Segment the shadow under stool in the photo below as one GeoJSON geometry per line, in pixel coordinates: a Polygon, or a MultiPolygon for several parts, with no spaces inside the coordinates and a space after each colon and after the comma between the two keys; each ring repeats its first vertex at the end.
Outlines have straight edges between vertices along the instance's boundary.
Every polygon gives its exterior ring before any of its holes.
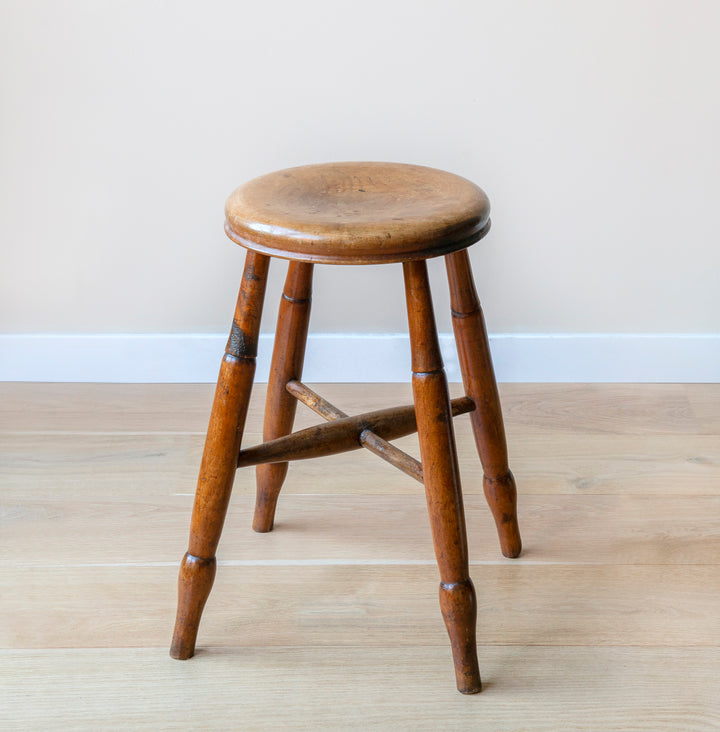
{"type": "Polygon", "coordinates": [[[253,528],[260,533],[272,530],[276,503],[291,460],[323,456],[364,447],[424,484],[440,576],[440,605],[451,643],[458,690],[471,694],[481,690],[476,645],[476,596],[469,574],[466,532],[452,417],[469,411],[484,474],[484,492],[495,519],[503,555],[516,558],[522,550],[516,511],[516,488],[508,462],[502,415],[483,316],[473,281],[467,250],[490,230],[489,201],[482,190],[464,178],[432,168],[392,163],[335,163],[293,168],[265,175],[238,188],[226,203],[226,232],[231,239],[248,249],[237,305],[216,388],[192,514],[189,547],[180,567],[178,610],[171,651],[173,658],[186,659],[193,655],[200,618],[215,577],[217,549],[237,467],[257,465],[257,494],[253,528]],[[391,408],[354,416],[346,415],[300,382],[308,328],[314,264],[382,264],[402,262],[410,334],[414,406],[391,408]],[[253,380],[260,323],[269,263],[273,255],[290,260],[280,306],[266,401],[262,445],[240,449],[253,380]],[[451,294],[452,319],[466,396],[451,402],[439,347],[425,259],[444,255],[451,294]],[[325,418],[327,423],[292,433],[298,400],[325,418]],[[413,459],[388,441],[418,431],[421,461],[413,459]]]}

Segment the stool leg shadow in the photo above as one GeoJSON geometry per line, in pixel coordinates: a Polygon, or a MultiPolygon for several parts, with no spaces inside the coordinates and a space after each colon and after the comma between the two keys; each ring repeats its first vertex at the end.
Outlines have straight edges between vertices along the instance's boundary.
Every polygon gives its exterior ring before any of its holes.
{"type": "Polygon", "coordinates": [[[469,574],[466,528],[447,383],[439,347],[429,287],[426,261],[403,262],[406,291],[412,358],[412,382],[425,487],[435,551],[440,572],[440,606],[451,643],[458,690],[467,694],[480,692],[481,687],[476,644],[476,602],[474,589],[469,574]]]}
{"type": "Polygon", "coordinates": [[[203,454],[191,521],[189,548],[181,564],[178,587],[178,608],[170,655],[182,661],[194,655],[197,632],[203,609],[212,587],[216,566],[215,554],[222,530],[237,466],[237,461],[255,370],[258,337],[269,263],[269,257],[252,251],[248,251],[233,323],[221,366],[203,454]]]}
{"type": "MultiPolygon", "coordinates": [[[[292,430],[298,400],[285,389],[288,381],[301,379],[310,315],[313,267],[313,263],[290,261],[288,272],[279,309],[266,401],[263,433],[264,442],[288,435],[292,430]]],[[[288,461],[256,466],[257,489],[253,528],[257,532],[272,531],[278,498],[288,470],[288,461]]]]}
{"type": "Polygon", "coordinates": [[[497,527],[502,553],[510,559],[519,556],[522,546],[517,517],[517,493],[514,478],[509,468],[506,439],[500,402],[483,315],[475,288],[467,249],[445,256],[450,289],[453,325],[465,390],[475,403],[476,408],[471,415],[474,436],[484,471],[483,488],[497,527]]]}

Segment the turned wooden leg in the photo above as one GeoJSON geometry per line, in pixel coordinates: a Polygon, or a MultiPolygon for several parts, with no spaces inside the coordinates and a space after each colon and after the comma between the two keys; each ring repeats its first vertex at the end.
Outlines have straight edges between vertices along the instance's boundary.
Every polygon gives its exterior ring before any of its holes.
{"type": "Polygon", "coordinates": [[[500,403],[483,315],[474,284],[467,249],[445,256],[450,288],[453,325],[465,389],[477,406],[471,414],[474,435],[484,472],[483,486],[485,495],[494,517],[503,554],[512,559],[521,553],[521,540],[517,517],[517,493],[514,479],[508,465],[507,446],[500,403]]]}
{"type": "Polygon", "coordinates": [[[192,515],[189,548],[180,567],[178,609],[170,655],[178,660],[193,656],[200,617],[213,583],[216,565],[215,554],[222,529],[232,488],[254,374],[259,328],[269,262],[269,257],[248,250],[233,324],[222,362],[206,439],[192,515]]]}
{"type": "MultiPolygon", "coordinates": [[[[289,380],[299,380],[301,376],[310,314],[313,264],[291,260],[280,305],[265,409],[263,438],[266,442],[289,434],[292,430],[297,404],[296,398],[285,390],[289,380]]],[[[253,524],[253,529],[258,532],[272,531],[278,497],[288,470],[288,462],[282,462],[256,466],[257,492],[253,524]]]]}
{"type": "Polygon", "coordinates": [[[412,354],[413,388],[424,480],[436,556],[440,572],[440,606],[452,646],[458,690],[464,693],[475,693],[481,690],[476,644],[476,601],[474,588],[469,576],[467,540],[461,490],[447,384],[438,342],[425,261],[403,262],[412,354]]]}

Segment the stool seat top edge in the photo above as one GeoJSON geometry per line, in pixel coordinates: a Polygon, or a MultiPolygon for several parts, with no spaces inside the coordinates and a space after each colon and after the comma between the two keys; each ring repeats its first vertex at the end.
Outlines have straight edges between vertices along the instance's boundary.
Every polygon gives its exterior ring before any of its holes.
{"type": "Polygon", "coordinates": [[[490,203],[484,192],[472,182],[454,174],[428,167],[398,163],[364,162],[345,162],[302,166],[278,171],[254,179],[236,189],[226,202],[226,232],[233,241],[256,251],[285,258],[341,264],[381,263],[439,256],[471,245],[484,236],[489,228],[490,203]]]}

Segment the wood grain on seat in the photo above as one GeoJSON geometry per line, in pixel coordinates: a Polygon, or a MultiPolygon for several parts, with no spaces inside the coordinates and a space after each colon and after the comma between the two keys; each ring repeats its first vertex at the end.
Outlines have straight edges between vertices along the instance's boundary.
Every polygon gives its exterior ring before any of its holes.
{"type": "Polygon", "coordinates": [[[312,165],[282,170],[255,179],[235,190],[226,203],[226,232],[231,239],[246,247],[267,254],[312,262],[359,264],[405,261],[444,254],[466,247],[480,239],[488,231],[490,206],[487,196],[478,186],[459,176],[431,168],[406,164],[367,162],[348,162],[312,165]]]}

